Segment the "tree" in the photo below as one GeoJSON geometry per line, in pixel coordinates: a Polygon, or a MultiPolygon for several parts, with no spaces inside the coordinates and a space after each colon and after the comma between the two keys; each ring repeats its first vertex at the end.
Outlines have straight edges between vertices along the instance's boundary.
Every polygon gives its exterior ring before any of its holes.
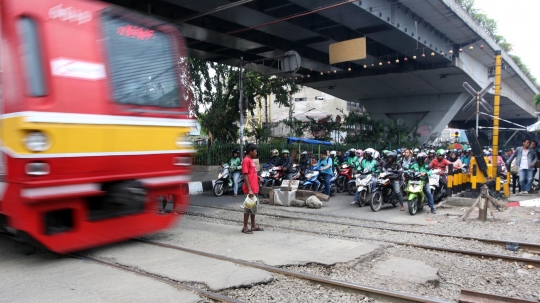
{"type": "Polygon", "coordinates": [[[304,137],[305,131],[309,126],[300,120],[297,120],[299,119],[293,117],[293,120],[291,121],[287,119],[282,120],[281,122],[283,123],[292,130],[292,135],[296,137],[304,137]]]}
{"type": "MultiPolygon", "coordinates": [[[[191,107],[197,117],[202,129],[209,134],[211,142],[215,140],[226,142],[236,141],[238,137],[239,105],[239,75],[238,68],[197,59],[189,58],[189,68],[191,75],[188,91],[193,101],[191,107]]],[[[275,103],[287,106],[289,105],[289,96],[297,92],[299,88],[294,79],[266,76],[250,71],[244,71],[244,94],[248,100],[248,109],[252,114],[260,98],[272,94],[276,96],[275,103]]]]}
{"type": "Polygon", "coordinates": [[[496,20],[490,18],[484,13],[479,9],[474,7],[475,5],[475,0],[457,0],[462,7],[474,20],[490,34],[503,50],[507,52],[515,63],[522,71],[533,83],[538,89],[540,86],[536,78],[532,74],[527,66],[522,62],[521,58],[515,55],[510,54],[513,49],[513,45],[509,42],[503,36],[498,34],[497,24],[496,20]]]}
{"type": "Polygon", "coordinates": [[[254,137],[256,141],[257,144],[262,143],[264,143],[268,141],[272,134],[271,128],[269,125],[265,124],[260,124],[260,125],[256,122],[252,120],[249,124],[250,128],[246,130],[245,135],[249,137],[254,137]]]}
{"type": "Polygon", "coordinates": [[[536,107],[538,108],[538,106],[540,103],[540,94],[538,94],[534,96],[533,100],[536,107]]]}

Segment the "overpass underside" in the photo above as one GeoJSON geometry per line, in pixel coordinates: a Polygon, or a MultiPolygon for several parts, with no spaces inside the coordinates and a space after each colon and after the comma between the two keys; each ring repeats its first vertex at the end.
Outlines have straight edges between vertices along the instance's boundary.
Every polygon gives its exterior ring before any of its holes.
{"type": "MultiPolygon", "coordinates": [[[[493,53],[500,47],[459,6],[455,0],[424,0],[420,1],[370,0],[356,1],[344,4],[344,0],[257,0],[249,1],[207,0],[203,1],[183,0],[109,0],[107,1],[162,18],[181,26],[191,57],[237,66],[240,57],[250,61],[282,55],[289,50],[296,50],[302,58],[302,67],[294,76],[298,84],[309,86],[348,101],[360,102],[375,119],[400,119],[411,128],[418,127],[423,141],[431,135],[440,133],[446,125],[466,122],[474,112],[461,113],[461,108],[470,98],[464,94],[463,82],[467,82],[479,90],[494,79],[488,76],[493,63],[493,53]],[[367,59],[329,65],[329,44],[361,37],[366,37],[367,59]],[[216,9],[227,5],[228,9],[216,9]]],[[[530,121],[534,116],[535,109],[532,104],[532,98],[538,91],[503,51],[504,66],[503,75],[501,117],[505,119],[530,121]]],[[[257,66],[258,70],[273,72],[273,68],[257,66]]]]}

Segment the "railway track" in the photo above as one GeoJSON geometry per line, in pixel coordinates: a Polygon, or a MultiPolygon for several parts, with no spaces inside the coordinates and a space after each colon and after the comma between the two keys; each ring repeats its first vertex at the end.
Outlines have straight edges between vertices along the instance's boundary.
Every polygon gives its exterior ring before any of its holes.
{"type": "MultiPolygon", "coordinates": [[[[448,301],[410,294],[374,287],[357,284],[299,272],[258,263],[228,257],[175,245],[148,240],[140,239],[133,239],[133,241],[141,243],[185,252],[205,257],[233,263],[240,265],[259,269],[286,276],[310,281],[344,291],[361,293],[371,298],[391,302],[402,302],[447,303],[448,301]]],[[[203,297],[213,300],[223,302],[239,303],[243,301],[189,285],[138,269],[129,266],[111,262],[77,253],[67,255],[67,256],[94,262],[105,266],[109,266],[120,270],[125,271],[148,278],[153,279],[180,289],[190,291],[198,294],[203,297]]],[[[477,292],[463,290],[458,302],[469,303],[491,303],[506,302],[523,303],[538,302],[529,300],[516,298],[512,298],[477,292]]]]}
{"type": "MultiPolygon", "coordinates": [[[[290,227],[286,227],[265,223],[264,225],[268,227],[283,229],[313,234],[342,237],[352,239],[366,240],[373,241],[384,242],[393,244],[413,247],[430,250],[454,253],[485,259],[491,259],[496,260],[500,259],[507,262],[522,262],[526,265],[529,265],[540,269],[540,259],[535,259],[498,254],[466,250],[457,249],[442,247],[419,244],[375,238],[341,234],[337,233],[317,231],[290,227]]],[[[239,220],[228,219],[199,213],[190,212],[186,212],[187,215],[195,216],[232,222],[239,223],[239,220]]],[[[429,235],[436,236],[439,234],[431,233],[429,235]]],[[[234,212],[238,212],[236,210],[226,209],[234,212]]],[[[276,216],[281,217],[289,218],[288,216],[276,216]]],[[[273,215],[265,214],[268,216],[275,216],[273,215]]],[[[302,221],[307,219],[298,219],[302,221]]],[[[335,223],[333,222],[324,222],[327,223],[335,223]]],[[[342,223],[340,225],[348,225],[342,223]]],[[[298,218],[290,217],[294,219],[298,218]]]]}

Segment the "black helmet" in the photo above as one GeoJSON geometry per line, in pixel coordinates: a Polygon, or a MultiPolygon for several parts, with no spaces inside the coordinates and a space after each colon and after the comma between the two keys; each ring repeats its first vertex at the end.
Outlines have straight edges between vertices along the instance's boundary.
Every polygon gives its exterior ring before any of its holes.
{"type": "Polygon", "coordinates": [[[232,154],[237,153],[235,154],[240,154],[239,150],[237,149],[233,149],[232,152],[232,154]]]}
{"type": "Polygon", "coordinates": [[[389,154],[388,152],[386,156],[387,160],[389,157],[392,161],[391,162],[395,163],[397,158],[397,153],[393,152],[389,152],[389,154]]]}

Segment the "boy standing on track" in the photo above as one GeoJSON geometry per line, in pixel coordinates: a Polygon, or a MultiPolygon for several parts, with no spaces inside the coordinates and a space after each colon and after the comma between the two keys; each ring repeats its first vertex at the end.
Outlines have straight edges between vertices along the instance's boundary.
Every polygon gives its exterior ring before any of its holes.
{"type": "MultiPolygon", "coordinates": [[[[256,166],[253,160],[257,155],[257,146],[254,144],[249,144],[246,148],[246,155],[242,163],[242,172],[245,181],[242,190],[250,197],[257,196],[259,189],[259,179],[261,178],[257,173],[256,166]]],[[[255,215],[258,209],[258,203],[259,205],[258,199],[254,206],[250,209],[251,208],[244,207],[244,225],[241,233],[252,234],[252,231],[264,231],[255,222],[255,215]],[[248,222],[250,216],[251,218],[251,230],[248,226],[248,222]]]]}

